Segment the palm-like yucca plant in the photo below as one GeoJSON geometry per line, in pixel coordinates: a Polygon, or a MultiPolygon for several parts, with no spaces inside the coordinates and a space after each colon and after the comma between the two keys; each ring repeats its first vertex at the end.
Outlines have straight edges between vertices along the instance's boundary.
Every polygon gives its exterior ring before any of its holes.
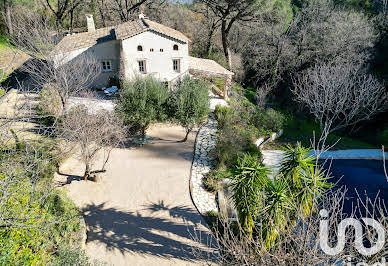
{"type": "Polygon", "coordinates": [[[314,211],[313,206],[313,201],[323,193],[330,185],[326,181],[331,177],[326,177],[325,171],[316,163],[316,159],[308,154],[312,149],[302,147],[300,143],[298,142],[295,148],[288,146],[284,149],[285,155],[282,161],[279,175],[285,179],[290,189],[291,193],[294,198],[295,203],[299,206],[299,210],[306,216],[310,214],[314,211]]]}
{"type": "Polygon", "coordinates": [[[240,223],[245,231],[248,233],[250,238],[252,237],[255,219],[256,220],[261,203],[262,194],[264,189],[271,181],[268,177],[269,171],[256,157],[246,153],[242,158],[239,158],[237,164],[232,168],[233,182],[231,185],[233,191],[232,198],[238,214],[240,223]]]}
{"type": "Polygon", "coordinates": [[[262,225],[262,237],[264,241],[265,247],[268,249],[272,247],[278,239],[280,232],[286,230],[289,226],[290,216],[294,217],[295,203],[293,202],[293,198],[290,192],[289,187],[285,179],[279,178],[274,178],[273,182],[268,182],[265,187],[264,191],[263,200],[263,205],[259,213],[262,225]]]}

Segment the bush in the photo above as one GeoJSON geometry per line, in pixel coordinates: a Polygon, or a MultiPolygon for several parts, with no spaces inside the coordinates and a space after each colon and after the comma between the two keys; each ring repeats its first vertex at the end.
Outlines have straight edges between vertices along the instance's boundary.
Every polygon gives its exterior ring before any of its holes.
{"type": "Polygon", "coordinates": [[[235,164],[238,158],[247,152],[250,151],[255,154],[258,158],[261,158],[261,152],[254,144],[257,134],[257,130],[254,126],[249,126],[246,128],[241,128],[231,125],[229,125],[222,130],[218,132],[218,141],[217,146],[215,151],[218,164],[218,167],[225,167],[227,168],[235,164]]]}
{"type": "MultiPolygon", "coordinates": [[[[19,218],[17,223],[12,222],[5,226],[0,228],[0,265],[43,265],[48,264],[61,265],[70,263],[57,264],[53,263],[62,249],[67,249],[78,244],[80,240],[79,234],[81,213],[71,200],[66,197],[65,192],[55,192],[52,187],[53,183],[52,178],[59,160],[52,142],[45,141],[37,144],[26,143],[21,149],[5,148],[0,148],[0,155],[4,152],[5,156],[0,156],[0,190],[3,198],[1,202],[0,211],[2,217],[19,218]],[[11,163],[14,170],[10,172],[3,169],[11,163]],[[12,151],[12,160],[6,157],[12,151]]],[[[77,260],[77,256],[73,255],[72,261],[77,260]]],[[[2,225],[8,222],[2,219],[2,225]]],[[[80,262],[82,257],[78,256],[80,262]]]]}
{"type": "Polygon", "coordinates": [[[230,172],[227,170],[217,169],[219,170],[213,170],[206,174],[203,178],[203,184],[206,190],[210,192],[216,192],[220,190],[221,188],[220,181],[226,178],[230,178],[231,176],[230,172]]]}
{"type": "Polygon", "coordinates": [[[215,108],[214,115],[218,122],[218,128],[223,128],[225,127],[225,123],[228,121],[230,116],[231,116],[232,110],[230,107],[218,105],[215,108]]]}
{"type": "Polygon", "coordinates": [[[4,93],[6,93],[4,89],[0,88],[0,98],[6,94],[4,93]]]}
{"type": "Polygon", "coordinates": [[[151,123],[158,121],[164,121],[167,117],[165,112],[169,93],[168,88],[162,83],[156,80],[155,78],[149,76],[145,78],[137,77],[131,81],[124,81],[123,86],[119,92],[119,97],[117,101],[116,111],[119,115],[134,133],[140,132],[145,139],[145,131],[151,123]]]}
{"type": "Polygon", "coordinates": [[[242,99],[244,98],[231,98],[230,103],[230,107],[226,107],[216,106],[215,113],[218,123],[218,134],[217,132],[218,141],[216,149],[216,156],[219,168],[228,167],[234,165],[239,157],[248,152],[253,154],[260,159],[261,157],[261,153],[254,143],[261,133],[252,123],[255,112],[255,106],[248,101],[242,99]]]}
{"type": "Polygon", "coordinates": [[[283,127],[285,122],[285,118],[283,114],[273,109],[269,108],[264,110],[262,109],[257,109],[255,113],[252,118],[253,119],[252,121],[255,126],[259,129],[261,129],[269,133],[276,132],[280,131],[283,127]]]}

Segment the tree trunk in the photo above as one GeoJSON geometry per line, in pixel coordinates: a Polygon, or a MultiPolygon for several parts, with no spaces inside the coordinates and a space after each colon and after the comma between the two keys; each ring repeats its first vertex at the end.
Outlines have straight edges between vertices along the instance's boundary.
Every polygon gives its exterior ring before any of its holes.
{"type": "Polygon", "coordinates": [[[13,35],[13,27],[11,19],[11,12],[9,4],[9,0],[4,0],[5,17],[5,21],[7,26],[9,35],[13,35]]]}
{"type": "Polygon", "coordinates": [[[224,21],[223,19],[221,26],[222,43],[225,57],[227,61],[228,65],[228,69],[231,70],[232,68],[232,64],[230,51],[229,47],[228,36],[228,32],[225,19],[224,21]]]}
{"type": "Polygon", "coordinates": [[[70,34],[74,33],[73,32],[73,24],[74,14],[74,10],[73,8],[70,12],[70,34]]]}
{"type": "Polygon", "coordinates": [[[98,8],[99,10],[100,15],[102,20],[103,27],[106,27],[106,24],[104,12],[103,10],[104,6],[104,0],[101,0],[101,3],[98,8]]]}
{"type": "Polygon", "coordinates": [[[146,126],[144,126],[143,128],[142,126],[141,132],[142,142],[146,141],[145,140],[146,134],[146,126]]]}
{"type": "Polygon", "coordinates": [[[214,31],[214,30],[212,27],[209,31],[208,37],[207,48],[206,47],[207,57],[210,58],[211,56],[213,47],[212,43],[212,39],[214,31]]]}
{"type": "Polygon", "coordinates": [[[186,134],[184,138],[181,142],[186,142],[188,138],[188,136],[190,133],[192,129],[191,128],[187,128],[186,130],[186,134]]]}
{"type": "Polygon", "coordinates": [[[84,181],[87,181],[90,175],[90,168],[89,163],[86,163],[86,167],[84,175],[83,179],[84,177],[84,181]]]}

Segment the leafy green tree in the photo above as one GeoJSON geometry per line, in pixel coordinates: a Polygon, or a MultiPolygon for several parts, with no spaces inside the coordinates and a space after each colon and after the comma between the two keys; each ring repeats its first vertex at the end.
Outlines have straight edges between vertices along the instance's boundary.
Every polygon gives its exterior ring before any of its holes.
{"type": "Polygon", "coordinates": [[[140,78],[142,77],[137,77],[131,81],[124,81],[117,102],[116,110],[123,119],[126,124],[135,132],[140,132],[144,141],[145,138],[146,130],[151,123],[157,121],[162,121],[166,119],[165,108],[169,94],[168,89],[164,84],[151,77],[140,78]]]}
{"type": "Polygon", "coordinates": [[[187,140],[189,134],[195,126],[198,126],[206,117],[209,113],[209,84],[201,80],[196,80],[189,77],[185,77],[178,85],[174,93],[172,108],[174,109],[174,116],[180,125],[186,128],[186,133],[185,138],[181,141],[184,142],[187,140]]]}

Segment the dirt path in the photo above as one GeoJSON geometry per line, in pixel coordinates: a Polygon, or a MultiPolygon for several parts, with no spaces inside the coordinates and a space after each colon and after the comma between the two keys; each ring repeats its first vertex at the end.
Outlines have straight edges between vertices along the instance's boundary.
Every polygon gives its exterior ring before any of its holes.
{"type": "Polygon", "coordinates": [[[184,128],[173,126],[159,126],[150,130],[147,134],[159,139],[139,149],[125,149],[115,150],[111,156],[106,175],[100,183],[79,181],[85,167],[74,159],[68,159],[61,168],[61,172],[69,174],[58,177],[62,182],[69,183],[64,186],[69,195],[82,210],[88,227],[88,239],[86,247],[87,254],[93,258],[100,259],[114,265],[185,265],[198,264],[199,262],[190,252],[192,245],[205,249],[204,246],[191,240],[194,226],[199,226],[205,239],[208,231],[201,216],[197,212],[191,201],[189,191],[189,177],[193,153],[194,137],[193,133],[185,144],[176,142],[184,137],[184,128]]]}

